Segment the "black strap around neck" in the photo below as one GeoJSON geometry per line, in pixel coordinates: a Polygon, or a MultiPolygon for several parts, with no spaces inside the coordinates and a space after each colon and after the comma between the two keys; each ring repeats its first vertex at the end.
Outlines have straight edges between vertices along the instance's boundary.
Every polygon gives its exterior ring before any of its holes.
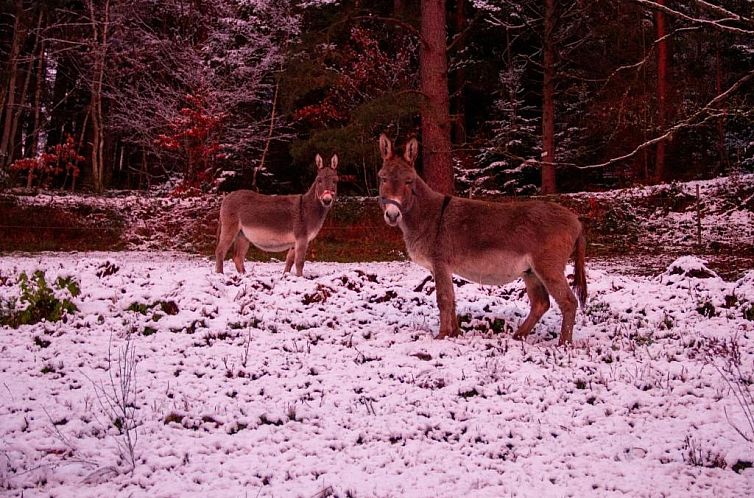
{"type": "Polygon", "coordinates": [[[444,213],[451,199],[451,195],[445,195],[443,201],[440,214],[440,219],[442,219],[444,213]]]}
{"type": "Polygon", "coordinates": [[[451,200],[451,196],[449,195],[445,195],[443,201],[441,208],[440,215],[438,221],[436,237],[436,240],[439,235],[442,225],[442,224],[444,213],[451,200]]]}

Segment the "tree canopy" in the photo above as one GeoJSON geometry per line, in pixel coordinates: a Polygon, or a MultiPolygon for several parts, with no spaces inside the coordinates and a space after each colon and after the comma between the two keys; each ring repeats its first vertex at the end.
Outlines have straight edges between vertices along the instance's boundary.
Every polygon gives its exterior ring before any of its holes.
{"type": "Polygon", "coordinates": [[[426,178],[447,178],[462,195],[527,194],[539,191],[597,189],[640,182],[707,177],[754,169],[754,82],[754,11],[742,0],[695,1],[665,0],[582,1],[478,0],[380,0],[373,2],[345,0],[57,0],[50,2],[7,0],[0,2],[0,184],[98,190],[160,186],[179,193],[241,188],[281,191],[297,190],[308,181],[315,153],[340,155],[343,193],[374,195],[379,161],[375,140],[383,131],[400,144],[417,136],[426,152],[417,166],[426,178]]]}

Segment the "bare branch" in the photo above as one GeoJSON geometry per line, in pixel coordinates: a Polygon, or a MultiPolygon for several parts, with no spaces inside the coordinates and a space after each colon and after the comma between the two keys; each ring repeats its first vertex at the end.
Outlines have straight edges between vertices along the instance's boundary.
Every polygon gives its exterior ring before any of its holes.
{"type": "Polygon", "coordinates": [[[478,21],[482,15],[478,14],[473,17],[464,30],[454,35],[453,38],[446,48],[446,51],[450,52],[454,50],[457,45],[465,40],[473,27],[475,27],[478,21]]]}
{"type": "Polygon", "coordinates": [[[594,169],[601,168],[612,165],[631,158],[641,151],[655,144],[671,137],[680,130],[701,125],[711,119],[724,116],[725,112],[715,112],[718,104],[725,100],[748,82],[754,78],[754,71],[751,71],[738,80],[725,91],[717,96],[696,112],[686,119],[674,125],[661,135],[645,142],[637,146],[634,150],[629,153],[619,157],[613,158],[603,163],[591,165],[581,166],[570,164],[577,169],[594,169]]]}
{"type": "Polygon", "coordinates": [[[721,6],[712,4],[703,0],[694,0],[694,3],[705,9],[715,12],[721,15],[727,16],[727,18],[737,21],[752,23],[752,20],[744,17],[721,6]]]}
{"type": "Polygon", "coordinates": [[[620,66],[613,71],[607,78],[601,90],[603,90],[618,73],[625,70],[634,69],[638,71],[642,68],[653,55],[655,49],[660,42],[681,33],[698,30],[702,28],[697,26],[695,27],[689,27],[679,28],[653,41],[652,46],[643,59],[633,64],[620,66]]]}
{"type": "MultiPolygon", "coordinates": [[[[728,25],[722,23],[733,21],[742,21],[747,23],[751,23],[751,21],[736,15],[736,18],[710,19],[704,19],[696,18],[650,0],[631,0],[632,2],[652,9],[661,11],[672,16],[695,24],[699,24],[711,27],[718,30],[732,32],[737,34],[754,35],[754,30],[750,29],[746,29],[728,25]]],[[[711,4],[707,4],[707,2],[702,2],[711,7],[715,7],[711,4]]]]}
{"type": "Polygon", "coordinates": [[[491,25],[497,27],[501,27],[507,29],[513,30],[522,29],[529,26],[525,23],[516,25],[510,24],[500,19],[496,16],[490,14],[487,22],[491,25]]]}

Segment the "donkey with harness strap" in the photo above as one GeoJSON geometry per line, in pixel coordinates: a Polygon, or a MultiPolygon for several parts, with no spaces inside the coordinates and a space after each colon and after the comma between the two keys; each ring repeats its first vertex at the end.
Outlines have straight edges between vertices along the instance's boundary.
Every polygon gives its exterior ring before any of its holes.
{"type": "Polygon", "coordinates": [[[575,262],[574,284],[582,307],[587,297],[585,269],[585,240],[582,226],[575,214],[562,206],[548,202],[534,201],[498,203],[445,196],[431,189],[418,175],[414,167],[418,152],[418,142],[413,138],[407,144],[403,155],[394,154],[392,142],[382,134],[378,144],[384,164],[379,172],[379,201],[386,223],[401,228],[409,256],[416,263],[428,269],[435,279],[437,300],[440,316],[439,338],[459,335],[452,275],[456,274],[468,280],[486,285],[502,285],[520,277],[524,280],[531,305],[530,313],[516,331],[514,338],[524,339],[550,306],[551,294],[563,314],[559,344],[570,343],[578,303],[564,274],[566,264],[573,253],[575,262]]]}

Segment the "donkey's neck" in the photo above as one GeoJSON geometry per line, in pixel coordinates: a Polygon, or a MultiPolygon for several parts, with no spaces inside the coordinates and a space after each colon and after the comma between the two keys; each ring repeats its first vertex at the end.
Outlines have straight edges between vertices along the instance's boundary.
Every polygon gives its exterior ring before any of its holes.
{"type": "Polygon", "coordinates": [[[401,225],[406,241],[419,237],[426,238],[430,234],[436,233],[441,213],[444,197],[443,195],[435,191],[425,183],[422,179],[417,176],[414,183],[414,196],[413,203],[410,209],[402,215],[401,225]]]}
{"type": "Polygon", "coordinates": [[[329,209],[323,206],[316,194],[316,184],[315,182],[306,193],[302,194],[300,201],[300,211],[299,215],[308,225],[311,223],[317,225],[317,229],[321,225],[329,209]]]}

